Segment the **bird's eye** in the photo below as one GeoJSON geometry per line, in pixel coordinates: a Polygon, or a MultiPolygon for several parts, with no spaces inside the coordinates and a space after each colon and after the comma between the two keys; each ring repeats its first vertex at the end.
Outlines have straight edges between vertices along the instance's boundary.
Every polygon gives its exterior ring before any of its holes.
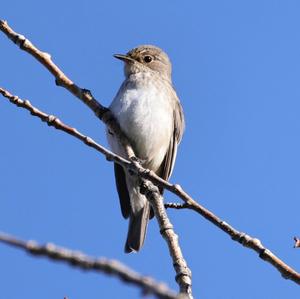
{"type": "Polygon", "coordinates": [[[143,58],[144,62],[149,63],[153,60],[151,56],[148,55],[143,58]]]}

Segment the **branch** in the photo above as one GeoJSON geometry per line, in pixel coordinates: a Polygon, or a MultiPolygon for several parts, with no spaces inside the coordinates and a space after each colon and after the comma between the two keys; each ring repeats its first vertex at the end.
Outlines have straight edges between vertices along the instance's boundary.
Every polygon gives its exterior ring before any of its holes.
{"type": "Polygon", "coordinates": [[[148,199],[152,205],[155,215],[161,215],[157,218],[160,229],[161,234],[166,241],[168,245],[170,254],[173,261],[173,265],[175,269],[177,274],[175,278],[180,287],[180,293],[187,294],[187,298],[192,298],[191,281],[192,272],[188,267],[186,262],[183,257],[180,247],[178,243],[178,237],[173,230],[173,226],[170,221],[166,213],[166,210],[164,206],[163,199],[160,193],[158,188],[146,180],[143,180],[142,185],[142,192],[146,192],[145,193],[148,199]]]}
{"type": "Polygon", "coordinates": [[[76,267],[86,271],[91,271],[100,272],[117,277],[117,278],[126,283],[132,284],[140,288],[143,294],[154,294],[157,298],[166,299],[174,299],[178,298],[175,293],[171,290],[163,283],[155,281],[153,278],[142,275],[134,271],[117,260],[111,260],[104,258],[93,258],[77,251],[73,251],[66,248],[58,247],[52,243],[48,243],[44,245],[40,245],[33,241],[24,241],[0,232],[0,242],[7,244],[14,247],[19,248],[34,256],[42,256],[47,257],[52,260],[64,262],[74,267],[76,267]]]}
{"type": "MultiPolygon", "coordinates": [[[[0,20],[0,29],[3,33],[23,50],[30,54],[34,57],[48,69],[55,78],[55,81],[58,86],[64,87],[74,95],[85,103],[107,126],[116,136],[118,140],[125,150],[126,155],[132,162],[132,166],[135,170],[134,173],[141,171],[145,172],[146,170],[138,163],[133,150],[128,139],[121,129],[118,123],[109,110],[103,106],[92,96],[91,92],[86,89],[81,89],[68,78],[53,62],[49,54],[41,51],[37,48],[27,39],[22,35],[15,32],[8,26],[7,22],[0,20]]],[[[180,291],[187,290],[190,298],[192,298],[191,291],[191,274],[186,279],[186,274],[178,272],[178,268],[174,265],[176,273],[176,280],[180,287],[180,291]]],[[[170,247],[171,244],[179,247],[178,241],[168,240],[169,250],[172,256],[176,254],[177,248],[170,247]]],[[[160,218],[168,216],[155,213],[155,217],[160,224],[162,222],[160,218]]],[[[162,210],[152,206],[158,201],[152,201],[151,204],[153,210],[158,212],[162,210]]],[[[154,187],[152,182],[147,182],[147,186],[154,187]]],[[[187,264],[181,254],[182,263],[187,264]]],[[[160,195],[159,199],[163,202],[163,198],[160,195]]],[[[86,140],[87,145],[90,140],[86,140]]],[[[54,124],[55,128],[58,124],[54,124]]],[[[146,193],[150,196],[150,192],[146,193]]]]}
{"type": "MultiPolygon", "coordinates": [[[[300,273],[297,272],[279,258],[267,248],[263,245],[259,239],[251,236],[239,231],[224,221],[208,210],[203,207],[192,199],[188,199],[184,205],[170,203],[165,205],[168,208],[182,209],[186,208],[190,209],[196,212],[214,224],[231,237],[235,241],[241,244],[245,247],[256,251],[261,259],[269,263],[275,267],[281,274],[283,278],[291,280],[300,285],[300,273]]],[[[294,247],[300,247],[300,239],[294,236],[295,243],[294,247]]],[[[189,197],[187,194],[185,196],[189,197]]]]}

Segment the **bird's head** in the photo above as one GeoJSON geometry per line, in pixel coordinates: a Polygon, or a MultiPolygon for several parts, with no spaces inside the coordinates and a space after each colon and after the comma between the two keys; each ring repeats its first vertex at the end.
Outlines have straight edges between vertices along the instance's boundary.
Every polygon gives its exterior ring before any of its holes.
{"type": "Polygon", "coordinates": [[[124,72],[125,70],[125,76],[127,77],[134,73],[152,71],[158,73],[162,77],[170,81],[171,81],[171,74],[172,68],[171,63],[166,53],[158,47],[150,45],[143,45],[130,50],[126,55],[120,54],[115,54],[114,57],[124,61],[125,65],[124,72]]]}

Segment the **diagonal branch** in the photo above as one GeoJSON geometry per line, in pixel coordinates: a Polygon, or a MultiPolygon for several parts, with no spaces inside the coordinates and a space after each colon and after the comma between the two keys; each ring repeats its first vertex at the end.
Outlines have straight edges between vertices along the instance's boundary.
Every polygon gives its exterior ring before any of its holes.
{"type": "Polygon", "coordinates": [[[192,272],[188,267],[186,262],[183,257],[180,246],[178,246],[178,237],[173,230],[173,226],[170,221],[167,215],[163,200],[158,188],[152,184],[151,185],[150,181],[143,180],[142,190],[145,187],[145,193],[148,199],[152,205],[155,215],[158,214],[162,216],[158,218],[158,221],[161,234],[167,242],[169,248],[170,254],[173,260],[173,265],[175,269],[177,274],[175,279],[180,286],[180,293],[187,294],[187,298],[192,298],[191,281],[192,272]]]}
{"type": "Polygon", "coordinates": [[[101,272],[116,277],[122,281],[136,286],[140,288],[143,294],[152,294],[161,299],[174,299],[178,298],[175,293],[171,290],[163,283],[155,281],[153,278],[141,275],[120,262],[116,260],[111,260],[104,258],[96,258],[88,256],[80,252],[71,250],[66,248],[58,247],[52,243],[48,243],[44,245],[40,245],[33,241],[24,241],[10,235],[0,232],[0,242],[1,242],[14,247],[19,248],[34,256],[43,256],[53,260],[67,263],[72,266],[79,268],[85,271],[90,271],[101,272]]]}

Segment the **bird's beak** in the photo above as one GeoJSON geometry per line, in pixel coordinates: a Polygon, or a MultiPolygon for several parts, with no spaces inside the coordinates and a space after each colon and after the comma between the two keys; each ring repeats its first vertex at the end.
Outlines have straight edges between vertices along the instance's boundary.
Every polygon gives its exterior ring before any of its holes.
{"type": "Polygon", "coordinates": [[[116,58],[125,62],[133,62],[134,60],[134,59],[127,55],[119,54],[114,54],[113,56],[116,58]]]}

